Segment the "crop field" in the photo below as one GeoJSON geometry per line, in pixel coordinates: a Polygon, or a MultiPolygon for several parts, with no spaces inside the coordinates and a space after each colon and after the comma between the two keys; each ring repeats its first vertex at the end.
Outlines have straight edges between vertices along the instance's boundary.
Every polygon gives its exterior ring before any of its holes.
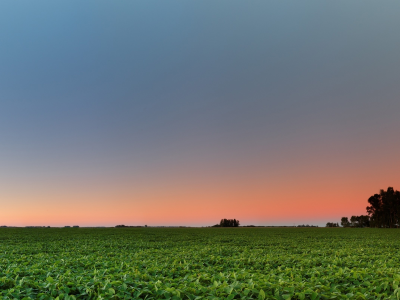
{"type": "Polygon", "coordinates": [[[400,229],[289,228],[100,228],[96,229],[82,228],[74,229],[38,228],[1,228],[0,233],[0,299],[315,299],[400,299],[400,229]]]}

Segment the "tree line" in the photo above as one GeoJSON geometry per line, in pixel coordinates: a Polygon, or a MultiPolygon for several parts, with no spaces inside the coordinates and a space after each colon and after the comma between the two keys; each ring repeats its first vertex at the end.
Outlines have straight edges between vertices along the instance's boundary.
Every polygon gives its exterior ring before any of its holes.
{"type": "Polygon", "coordinates": [[[341,218],[341,225],[344,227],[364,227],[387,228],[398,228],[400,224],[400,192],[396,190],[396,192],[392,187],[388,187],[386,191],[382,189],[379,194],[375,194],[368,199],[369,206],[366,207],[367,215],[353,216],[349,220],[346,216],[341,218]]]}
{"type": "Polygon", "coordinates": [[[349,219],[346,217],[342,217],[341,220],[341,225],[344,227],[358,227],[356,228],[370,227],[370,217],[367,215],[361,215],[359,216],[353,216],[350,218],[350,222],[349,219]]]}

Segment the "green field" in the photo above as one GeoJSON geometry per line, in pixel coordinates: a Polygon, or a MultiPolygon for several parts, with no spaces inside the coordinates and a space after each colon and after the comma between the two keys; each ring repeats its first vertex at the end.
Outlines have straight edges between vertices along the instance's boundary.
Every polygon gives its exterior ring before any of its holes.
{"type": "Polygon", "coordinates": [[[43,229],[1,228],[0,233],[0,285],[1,299],[203,299],[398,299],[400,295],[398,286],[400,281],[400,229],[287,228],[155,228],[43,229]]]}

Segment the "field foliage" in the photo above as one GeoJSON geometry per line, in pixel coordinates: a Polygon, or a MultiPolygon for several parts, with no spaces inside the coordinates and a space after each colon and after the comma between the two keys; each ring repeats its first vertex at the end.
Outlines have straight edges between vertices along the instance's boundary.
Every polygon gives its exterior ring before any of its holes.
{"type": "Polygon", "coordinates": [[[295,228],[112,228],[105,229],[5,228],[0,230],[0,298],[5,299],[314,299],[399,299],[400,293],[400,230],[391,229],[295,228]]]}

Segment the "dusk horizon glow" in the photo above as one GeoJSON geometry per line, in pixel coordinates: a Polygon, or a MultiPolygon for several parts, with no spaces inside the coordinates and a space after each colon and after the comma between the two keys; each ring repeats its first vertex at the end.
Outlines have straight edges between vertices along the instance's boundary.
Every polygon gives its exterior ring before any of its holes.
{"type": "Polygon", "coordinates": [[[306,224],[323,226],[328,222],[340,222],[341,217],[366,214],[367,198],[385,188],[400,189],[399,165],[400,91],[400,40],[398,36],[400,3],[367,1],[303,2],[243,2],[239,1],[199,2],[111,2],[101,1],[70,1],[61,3],[41,1],[17,3],[8,1],[0,3],[0,196],[1,202],[0,225],[17,226],[114,226],[120,224],[135,226],[212,226],[222,218],[237,218],[242,225],[293,225],[306,224]]]}

